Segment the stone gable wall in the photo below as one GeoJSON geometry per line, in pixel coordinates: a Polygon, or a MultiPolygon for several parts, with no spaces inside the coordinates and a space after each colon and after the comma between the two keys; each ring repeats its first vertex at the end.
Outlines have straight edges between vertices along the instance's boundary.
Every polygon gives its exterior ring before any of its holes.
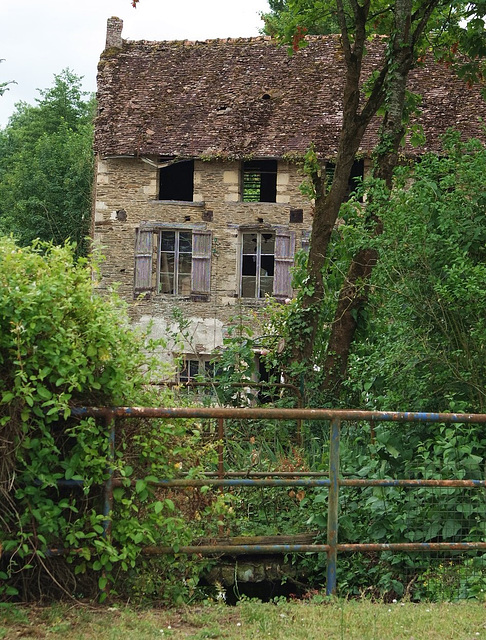
{"type": "MultiPolygon", "coordinates": [[[[237,161],[194,161],[194,202],[166,202],[157,200],[159,169],[143,160],[135,158],[111,158],[98,160],[97,189],[95,211],[95,239],[105,257],[101,270],[100,289],[105,290],[115,285],[121,297],[129,303],[129,313],[136,324],[144,325],[153,320],[154,335],[162,337],[170,326],[177,331],[173,318],[173,309],[178,306],[184,318],[190,320],[191,341],[184,348],[186,353],[208,353],[222,344],[225,328],[232,317],[242,313],[255,315],[254,326],[258,326],[258,310],[265,306],[265,300],[243,300],[237,297],[238,279],[238,226],[249,225],[259,229],[268,224],[286,227],[295,232],[297,250],[301,247],[303,233],[311,229],[311,205],[301,194],[299,189],[302,179],[296,165],[285,161],[278,161],[277,203],[244,203],[240,201],[240,177],[241,163],[237,161]],[[204,224],[212,233],[211,280],[211,293],[208,302],[196,302],[184,296],[152,294],[150,299],[134,300],[134,258],[136,230],[142,222],[161,222],[179,225],[204,224]],[[303,209],[303,223],[290,223],[290,209],[303,209]]],[[[168,344],[166,357],[176,347],[172,344],[168,344]]]]}

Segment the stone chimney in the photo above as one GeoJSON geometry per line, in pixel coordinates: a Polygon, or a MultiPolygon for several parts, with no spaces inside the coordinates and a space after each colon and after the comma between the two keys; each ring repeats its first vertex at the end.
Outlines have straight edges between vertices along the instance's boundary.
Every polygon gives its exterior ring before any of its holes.
{"type": "Polygon", "coordinates": [[[122,46],[122,37],[121,37],[123,26],[123,20],[117,17],[112,17],[107,19],[107,25],[106,42],[105,49],[114,48],[112,47],[121,48],[122,46]]]}

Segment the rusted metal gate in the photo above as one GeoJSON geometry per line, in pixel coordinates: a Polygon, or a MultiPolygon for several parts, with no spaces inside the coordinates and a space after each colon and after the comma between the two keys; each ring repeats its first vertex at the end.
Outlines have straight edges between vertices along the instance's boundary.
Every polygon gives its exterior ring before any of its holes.
{"type": "MultiPolygon", "coordinates": [[[[486,423],[486,414],[425,413],[319,409],[240,408],[203,407],[195,408],[165,408],[127,407],[103,408],[84,407],[73,409],[73,416],[89,416],[106,419],[111,454],[114,460],[115,444],[115,419],[133,418],[137,417],[171,419],[181,418],[218,419],[218,473],[204,478],[160,479],[151,483],[156,486],[174,488],[207,486],[224,487],[325,487],[329,490],[326,544],[274,544],[198,545],[179,547],[177,553],[209,555],[216,554],[252,554],[327,553],[327,580],[326,591],[329,596],[336,592],[336,571],[338,554],[345,552],[406,551],[410,552],[486,550],[486,541],[466,542],[341,544],[338,540],[339,508],[339,493],[341,487],[436,487],[486,489],[486,481],[474,479],[385,479],[343,478],[340,472],[340,449],[341,425],[343,421],[395,422],[458,423],[486,423]],[[330,421],[329,456],[329,475],[307,473],[293,474],[273,472],[267,474],[263,472],[257,477],[242,477],[246,472],[225,475],[223,444],[226,419],[250,420],[254,419],[308,421],[330,421]]],[[[105,535],[110,535],[110,521],[108,517],[112,511],[113,501],[113,488],[122,482],[110,471],[104,493],[105,535]]],[[[145,553],[153,555],[175,553],[171,547],[146,547],[145,553]]]]}

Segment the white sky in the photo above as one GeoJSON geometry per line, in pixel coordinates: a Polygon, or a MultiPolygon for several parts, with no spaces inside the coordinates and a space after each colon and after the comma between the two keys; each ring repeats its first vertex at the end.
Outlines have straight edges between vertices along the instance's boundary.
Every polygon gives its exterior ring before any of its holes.
{"type": "Polygon", "coordinates": [[[0,65],[0,82],[13,80],[17,81],[0,99],[0,127],[4,127],[19,100],[33,105],[39,96],[37,89],[51,88],[54,76],[67,67],[78,76],[83,76],[83,85],[86,91],[96,91],[96,67],[105,43],[107,18],[117,16],[124,21],[122,37],[131,40],[147,40],[202,39],[258,35],[262,23],[258,14],[268,10],[267,0],[141,0],[135,10],[131,5],[131,0],[0,0],[0,58],[5,59],[0,65]]]}

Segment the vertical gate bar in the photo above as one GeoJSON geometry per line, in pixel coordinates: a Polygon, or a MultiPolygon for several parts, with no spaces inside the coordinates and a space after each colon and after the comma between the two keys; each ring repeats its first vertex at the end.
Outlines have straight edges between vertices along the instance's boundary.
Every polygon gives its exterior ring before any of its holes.
{"type": "Polygon", "coordinates": [[[218,418],[218,445],[217,449],[218,455],[218,477],[223,480],[224,477],[224,455],[223,451],[224,431],[224,418],[218,418]]]}
{"type": "MultiPolygon", "coordinates": [[[[224,418],[218,418],[218,477],[223,480],[224,477],[224,418]]],[[[219,525],[219,534],[222,538],[224,531],[222,525],[219,525]]],[[[219,492],[224,493],[224,487],[222,485],[219,492]]]]}
{"type": "Polygon", "coordinates": [[[114,415],[110,410],[106,415],[106,425],[109,429],[108,442],[108,462],[107,473],[108,477],[105,483],[104,492],[104,497],[103,514],[105,518],[103,522],[103,537],[109,540],[111,535],[111,520],[110,513],[112,512],[113,504],[113,466],[115,458],[115,422],[114,415]]]}
{"type": "MultiPolygon", "coordinates": [[[[113,478],[115,454],[115,417],[113,412],[108,410],[105,416],[105,423],[108,430],[108,460],[107,473],[108,477],[105,483],[104,490],[104,494],[103,513],[104,517],[103,524],[103,538],[109,542],[111,538],[112,522],[112,518],[111,514],[113,509],[113,478]]],[[[109,581],[105,581],[105,586],[100,590],[105,598],[109,595],[110,589],[109,581]]],[[[103,568],[102,575],[106,579],[106,570],[103,568]]]]}
{"type": "Polygon", "coordinates": [[[331,422],[330,427],[330,444],[329,477],[330,481],[328,507],[327,542],[329,549],[327,553],[327,568],[326,595],[335,595],[336,591],[337,544],[338,542],[338,521],[339,499],[339,466],[340,426],[341,422],[338,418],[334,418],[331,422]]]}

